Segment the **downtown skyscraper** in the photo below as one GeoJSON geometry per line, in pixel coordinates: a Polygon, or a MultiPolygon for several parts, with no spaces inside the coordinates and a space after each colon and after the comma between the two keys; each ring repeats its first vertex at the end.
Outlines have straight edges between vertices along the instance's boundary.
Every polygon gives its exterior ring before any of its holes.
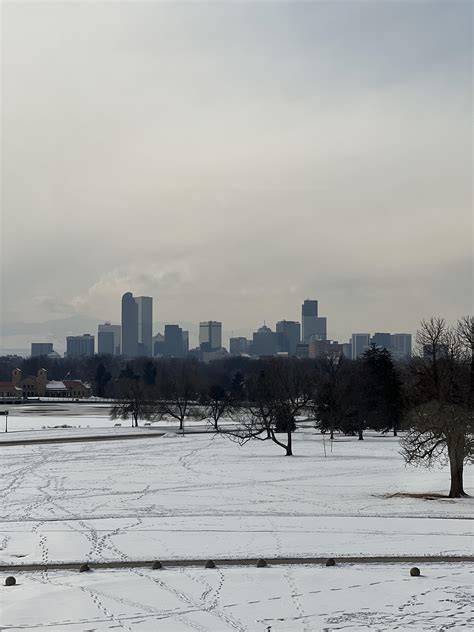
{"type": "Polygon", "coordinates": [[[208,351],[216,350],[222,348],[222,323],[217,321],[201,321],[199,328],[199,341],[200,347],[208,351]]]}
{"type": "Polygon", "coordinates": [[[318,316],[318,301],[308,299],[303,302],[302,309],[302,341],[307,344],[313,339],[325,340],[327,337],[327,318],[318,316]]]}
{"type": "Polygon", "coordinates": [[[152,356],[152,334],[153,312],[153,299],[150,297],[134,297],[132,293],[128,292],[122,296],[122,355],[129,357],[152,356]]]}

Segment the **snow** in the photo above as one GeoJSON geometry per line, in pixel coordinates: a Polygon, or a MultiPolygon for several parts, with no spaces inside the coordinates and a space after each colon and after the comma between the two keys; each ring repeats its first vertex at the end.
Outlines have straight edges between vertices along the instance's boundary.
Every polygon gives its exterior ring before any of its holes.
{"type": "Polygon", "coordinates": [[[401,555],[466,555],[472,553],[472,500],[426,499],[395,495],[409,492],[444,493],[448,486],[447,471],[405,468],[396,438],[369,436],[364,442],[340,437],[325,454],[320,436],[307,431],[294,436],[295,457],[285,457],[281,449],[270,443],[254,442],[241,447],[222,436],[205,434],[126,441],[40,445],[3,446],[0,469],[3,485],[0,528],[7,540],[0,553],[2,563],[17,562],[19,553],[23,562],[133,559],[137,560],[215,557],[401,555]],[[47,540],[46,551],[41,537],[47,540]]]}
{"type": "Polygon", "coordinates": [[[49,629],[67,632],[101,632],[112,629],[143,632],[197,630],[203,632],[244,631],[281,632],[327,630],[420,630],[429,631],[471,629],[474,621],[471,608],[474,570],[470,564],[427,564],[422,567],[422,577],[411,578],[405,565],[347,565],[330,568],[319,566],[278,566],[260,569],[239,567],[208,569],[195,568],[152,570],[146,568],[93,571],[89,573],[66,571],[19,574],[17,587],[0,588],[1,599],[0,629],[7,631],[20,628],[28,632],[39,629],[49,629]]]}
{"type": "MultiPolygon", "coordinates": [[[[34,404],[31,403],[9,407],[8,428],[8,438],[3,435],[4,423],[0,417],[0,440],[18,438],[22,440],[36,436],[29,433],[36,431],[48,432],[59,426],[66,425],[71,434],[78,429],[93,431],[86,434],[96,434],[98,430],[104,430],[106,434],[110,432],[115,432],[116,424],[123,428],[129,429],[133,426],[131,420],[111,420],[109,415],[110,403],[83,403],[59,402],[55,401],[48,403],[42,402],[34,404]]],[[[153,422],[147,427],[153,430],[161,429],[168,430],[176,430],[176,420],[163,419],[158,422],[153,422]]],[[[211,424],[204,421],[190,421],[185,424],[190,429],[211,430],[211,424]]],[[[140,427],[144,428],[144,424],[140,421],[140,427]]]]}
{"type": "Polygon", "coordinates": [[[49,381],[46,385],[46,390],[67,390],[67,388],[64,382],[62,381],[49,381]]]}
{"type": "MultiPolygon", "coordinates": [[[[66,424],[93,426],[86,432],[135,433],[144,438],[98,442],[0,446],[0,565],[122,561],[244,558],[376,556],[468,556],[473,554],[473,499],[448,499],[432,495],[446,493],[450,482],[447,468],[428,470],[404,466],[397,437],[368,435],[364,441],[340,436],[332,444],[309,427],[294,434],[294,457],[288,458],[274,443],[254,441],[242,447],[222,436],[208,433],[180,436],[170,423],[162,427],[168,438],[145,436],[159,428],[115,428],[107,416],[107,407],[72,408],[55,405],[56,416],[40,415],[35,407],[17,414],[13,424],[60,426],[66,424]]],[[[342,564],[331,570],[321,566],[275,566],[264,569],[234,566],[208,570],[186,567],[152,571],[146,568],[98,570],[83,575],[73,571],[13,572],[19,581],[15,588],[0,587],[0,629],[41,629],[102,631],[115,626],[127,630],[232,630],[326,630],[457,629],[471,626],[467,596],[472,582],[473,564],[459,563],[421,563],[423,578],[411,578],[408,573],[411,564],[342,564]]],[[[68,437],[82,429],[12,431],[7,438],[57,436],[68,437]]],[[[466,470],[466,491],[473,493],[472,467],[466,470]]]]}

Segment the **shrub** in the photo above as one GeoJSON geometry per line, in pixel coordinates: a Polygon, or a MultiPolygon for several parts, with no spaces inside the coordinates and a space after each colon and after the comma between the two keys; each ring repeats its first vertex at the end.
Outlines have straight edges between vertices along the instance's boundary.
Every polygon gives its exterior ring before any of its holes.
{"type": "Polygon", "coordinates": [[[88,564],[87,563],[82,563],[79,569],[79,572],[89,572],[91,570],[88,564]]]}
{"type": "Polygon", "coordinates": [[[410,575],[413,577],[417,577],[421,575],[420,570],[418,567],[412,567],[410,571],[410,575]]]}
{"type": "Polygon", "coordinates": [[[15,577],[11,576],[10,576],[5,579],[5,586],[12,586],[16,585],[16,581],[15,577]]]}
{"type": "Polygon", "coordinates": [[[326,567],[331,567],[336,565],[336,563],[334,559],[333,558],[329,558],[326,562],[326,567]]]}
{"type": "Polygon", "coordinates": [[[208,560],[205,565],[205,568],[216,568],[216,566],[213,560],[208,560]]]}
{"type": "Polygon", "coordinates": [[[263,559],[259,559],[256,564],[257,568],[262,568],[267,566],[267,564],[265,560],[263,559]]]}

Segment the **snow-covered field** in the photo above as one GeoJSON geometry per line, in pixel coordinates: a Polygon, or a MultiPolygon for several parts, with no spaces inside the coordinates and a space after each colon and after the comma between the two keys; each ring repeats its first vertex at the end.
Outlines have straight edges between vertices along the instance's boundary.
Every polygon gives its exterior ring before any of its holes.
{"type": "MultiPolygon", "coordinates": [[[[450,483],[447,469],[424,470],[404,467],[396,437],[368,436],[363,442],[341,436],[331,445],[309,428],[294,434],[294,457],[287,459],[276,445],[256,441],[241,447],[220,435],[200,434],[107,442],[8,446],[0,447],[0,564],[172,559],[376,556],[473,555],[473,500],[413,497],[404,494],[445,494],[450,483]]],[[[152,571],[146,569],[98,570],[85,574],[68,571],[17,574],[19,586],[0,589],[0,629],[106,630],[115,627],[127,630],[266,630],[401,629],[454,629],[471,626],[466,597],[472,582],[472,565],[461,563],[423,564],[423,578],[408,577],[409,564],[345,565],[336,567],[280,566],[264,569],[225,567],[213,571],[193,568],[152,571]],[[21,608],[26,599],[33,605],[21,608]]],[[[466,474],[467,490],[474,493],[471,468],[466,474]]],[[[59,425],[68,418],[58,416],[42,425],[59,425]]]]}
{"type": "Polygon", "coordinates": [[[332,568],[301,566],[263,568],[169,569],[154,571],[145,568],[117,571],[27,573],[18,576],[18,586],[1,590],[0,629],[6,632],[20,629],[26,632],[45,630],[72,632],[103,632],[109,630],[124,630],[130,632],[171,632],[189,630],[207,631],[288,632],[347,630],[402,631],[406,630],[429,631],[472,629],[474,618],[472,614],[472,590],[474,569],[466,564],[428,564],[422,567],[422,577],[410,577],[407,567],[398,565],[345,566],[332,568]]]}
{"type": "MultiPolygon", "coordinates": [[[[111,420],[109,415],[110,403],[93,403],[50,402],[43,401],[35,403],[30,403],[9,407],[8,428],[8,433],[4,433],[5,425],[4,417],[0,417],[0,442],[15,440],[21,441],[36,438],[48,439],[52,437],[86,436],[128,434],[132,427],[131,420],[111,420]]],[[[140,423],[142,431],[165,431],[176,426],[176,420],[164,420],[140,423]]],[[[210,421],[197,421],[193,420],[186,423],[188,430],[211,431],[213,426],[210,421]]]]}
{"type": "MultiPolygon", "coordinates": [[[[116,423],[120,423],[124,427],[130,428],[131,422],[121,421],[116,422],[109,419],[110,405],[102,403],[92,404],[87,403],[55,402],[32,402],[15,406],[9,406],[8,429],[10,435],[27,431],[44,431],[64,425],[70,428],[94,429],[99,428],[113,428],[116,423]]],[[[4,429],[4,419],[0,418],[0,434],[4,429]]],[[[22,434],[17,436],[21,438],[22,434]]]]}

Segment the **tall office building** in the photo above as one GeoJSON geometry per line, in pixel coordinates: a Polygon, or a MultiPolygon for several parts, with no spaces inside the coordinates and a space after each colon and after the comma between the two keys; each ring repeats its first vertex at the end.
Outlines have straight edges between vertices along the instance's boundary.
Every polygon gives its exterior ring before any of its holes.
{"type": "Polygon", "coordinates": [[[318,300],[304,300],[302,307],[302,342],[307,343],[312,339],[316,339],[325,340],[327,337],[327,321],[326,317],[318,317],[318,300]]]}
{"type": "Polygon", "coordinates": [[[121,355],[121,325],[113,325],[109,322],[106,323],[98,325],[98,354],[121,355]]]}
{"type": "Polygon", "coordinates": [[[362,333],[356,333],[352,335],[352,339],[351,343],[352,347],[352,359],[357,359],[363,356],[364,352],[370,348],[370,334],[362,333]]]}
{"type": "Polygon", "coordinates": [[[352,359],[352,346],[351,342],[347,343],[343,343],[339,346],[341,346],[341,352],[344,357],[348,359],[352,359]]]}
{"type": "Polygon", "coordinates": [[[54,353],[53,343],[31,343],[31,357],[45,356],[49,354],[54,353]]]}
{"type": "Polygon", "coordinates": [[[308,348],[308,358],[313,359],[324,357],[338,360],[343,353],[343,345],[337,341],[329,340],[312,339],[309,343],[308,348]]]}
{"type": "Polygon", "coordinates": [[[211,351],[219,349],[222,347],[222,323],[215,321],[200,321],[199,336],[199,344],[202,349],[206,351],[211,351]]]}
{"type": "Polygon", "coordinates": [[[184,330],[182,331],[183,343],[183,353],[185,357],[188,354],[189,350],[189,332],[188,330],[184,330]]]}
{"type": "Polygon", "coordinates": [[[185,356],[184,349],[184,337],[182,328],[177,325],[169,324],[165,325],[164,334],[164,355],[167,357],[181,358],[185,356]]]}
{"type": "Polygon", "coordinates": [[[90,357],[94,356],[95,337],[89,334],[85,334],[80,336],[68,336],[66,339],[67,346],[66,355],[68,358],[77,357],[90,357]]]}
{"type": "Polygon", "coordinates": [[[391,337],[391,345],[393,352],[394,357],[401,360],[410,358],[412,354],[412,338],[411,334],[405,334],[402,333],[398,334],[393,334],[391,337]]]}
{"type": "Polygon", "coordinates": [[[98,337],[97,335],[98,345],[98,355],[114,355],[114,336],[113,332],[107,331],[98,331],[98,337]]]}
{"type": "Polygon", "coordinates": [[[373,345],[376,347],[385,349],[389,351],[392,345],[391,337],[390,333],[385,333],[377,332],[372,336],[371,343],[373,345]]]}
{"type": "Polygon", "coordinates": [[[152,308],[152,297],[138,297],[134,298],[132,293],[128,292],[122,296],[122,355],[128,357],[147,356],[151,356],[153,352],[152,343],[152,321],[153,317],[152,308]]]}
{"type": "Polygon", "coordinates": [[[153,338],[153,354],[155,357],[158,356],[164,356],[165,354],[165,339],[163,334],[159,333],[157,333],[153,338]]]}
{"type": "Polygon", "coordinates": [[[281,352],[286,352],[290,355],[296,355],[296,348],[301,340],[301,330],[300,323],[296,321],[288,321],[284,320],[276,323],[276,329],[278,341],[278,350],[281,352]]]}
{"type": "Polygon", "coordinates": [[[298,358],[304,359],[309,357],[309,344],[307,343],[301,343],[297,345],[296,354],[298,358]]]}
{"type": "Polygon", "coordinates": [[[132,293],[128,292],[122,296],[121,322],[122,332],[122,346],[121,344],[122,355],[126,357],[136,357],[138,354],[138,306],[134,298],[132,293]]]}
{"type": "Polygon", "coordinates": [[[229,341],[229,350],[231,355],[238,355],[247,354],[249,350],[249,342],[246,337],[231,337],[229,341]]]}
{"type": "Polygon", "coordinates": [[[251,355],[262,357],[276,355],[278,350],[277,341],[277,334],[268,327],[264,325],[257,330],[258,331],[253,333],[253,339],[251,345],[251,355]]]}
{"type": "Polygon", "coordinates": [[[152,343],[153,311],[153,301],[152,297],[143,296],[135,298],[138,308],[138,356],[147,356],[149,357],[153,355],[152,343]]]}

